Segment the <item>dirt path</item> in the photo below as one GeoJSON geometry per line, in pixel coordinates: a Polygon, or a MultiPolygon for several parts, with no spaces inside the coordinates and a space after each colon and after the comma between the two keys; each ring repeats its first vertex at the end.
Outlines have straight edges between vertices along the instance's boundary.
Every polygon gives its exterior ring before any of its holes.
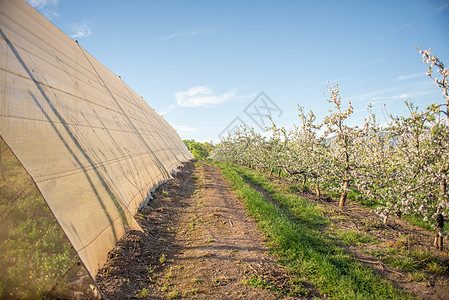
{"type": "Polygon", "coordinates": [[[146,234],[135,232],[128,234],[109,255],[110,259],[100,272],[97,279],[102,290],[108,299],[119,299],[135,297],[157,299],[171,298],[234,299],[256,299],[294,298],[301,294],[307,294],[312,297],[317,295],[312,286],[301,281],[302,289],[297,290],[294,280],[287,272],[276,264],[274,257],[270,255],[254,220],[248,216],[241,202],[235,198],[231,190],[216,167],[207,163],[198,163],[197,168],[190,162],[176,178],[158,189],[155,194],[155,199],[138,214],[139,221],[146,234]]]}

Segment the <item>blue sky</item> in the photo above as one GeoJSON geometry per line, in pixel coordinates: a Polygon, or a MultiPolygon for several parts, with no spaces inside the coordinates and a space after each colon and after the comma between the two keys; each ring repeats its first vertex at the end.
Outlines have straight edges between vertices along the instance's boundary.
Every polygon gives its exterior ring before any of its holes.
{"type": "Polygon", "coordinates": [[[419,45],[424,49],[432,48],[432,53],[449,65],[449,0],[363,1],[174,1],[29,0],[28,2],[81,45],[140,95],[176,129],[182,138],[217,142],[221,133],[231,124],[243,123],[258,128],[260,122],[246,114],[254,106],[260,107],[260,98],[252,102],[262,91],[277,107],[272,119],[279,125],[289,128],[299,121],[296,108],[298,104],[312,110],[320,121],[331,107],[326,101],[327,94],[326,83],[339,84],[342,98],[345,103],[350,99],[355,109],[351,124],[362,124],[368,104],[372,103],[380,122],[385,122],[382,111],[384,103],[389,114],[406,114],[404,100],[409,99],[420,107],[444,100],[441,93],[432,80],[425,75],[427,69],[415,47],[419,45]]]}

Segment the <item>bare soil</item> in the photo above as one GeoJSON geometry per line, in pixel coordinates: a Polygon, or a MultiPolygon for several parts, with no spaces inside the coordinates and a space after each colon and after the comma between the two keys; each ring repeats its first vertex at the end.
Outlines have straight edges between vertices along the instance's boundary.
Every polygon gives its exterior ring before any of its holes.
{"type": "Polygon", "coordinates": [[[276,263],[276,258],[270,254],[254,219],[248,216],[243,205],[234,195],[219,171],[214,165],[202,162],[195,167],[194,163],[187,163],[179,174],[174,179],[158,188],[152,201],[138,213],[137,218],[144,232],[134,231],[126,235],[109,254],[109,259],[96,278],[101,290],[108,299],[144,298],[153,299],[191,298],[210,299],[278,299],[311,298],[320,296],[311,284],[304,281],[300,282],[300,288],[294,283],[297,279],[276,263]]]}

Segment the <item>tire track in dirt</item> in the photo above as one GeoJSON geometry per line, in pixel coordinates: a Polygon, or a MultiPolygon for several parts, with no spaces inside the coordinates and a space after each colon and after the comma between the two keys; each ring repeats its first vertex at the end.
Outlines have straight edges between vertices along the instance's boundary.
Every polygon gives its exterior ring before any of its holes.
{"type": "MultiPolygon", "coordinates": [[[[182,292],[182,296],[186,297],[190,295],[194,298],[217,299],[221,298],[276,299],[274,295],[265,289],[251,287],[243,282],[260,274],[264,281],[289,281],[288,274],[277,265],[274,258],[267,253],[268,249],[263,242],[263,236],[257,229],[255,221],[247,215],[242,203],[236,199],[228,185],[214,165],[202,163],[194,172],[198,188],[191,198],[185,200],[192,209],[185,211],[178,222],[177,239],[182,247],[180,252],[175,255],[173,268],[169,269],[172,277],[166,276],[166,283],[182,292]]],[[[270,282],[274,287],[277,282],[270,282]]],[[[281,282],[279,288],[283,287],[281,282]]]]}
{"type": "Polygon", "coordinates": [[[254,219],[248,216],[242,203],[237,199],[217,168],[212,164],[200,161],[195,168],[192,162],[187,164],[176,178],[159,188],[155,193],[155,199],[138,213],[138,220],[146,234],[135,232],[126,235],[110,253],[110,258],[97,277],[100,287],[109,299],[120,299],[134,297],[153,299],[176,298],[217,299],[279,299],[293,299],[311,290],[309,298],[314,296],[313,288],[304,283],[300,288],[292,283],[293,278],[276,263],[276,259],[268,253],[268,249],[254,219]],[[248,279],[253,285],[248,284],[248,279]]]}

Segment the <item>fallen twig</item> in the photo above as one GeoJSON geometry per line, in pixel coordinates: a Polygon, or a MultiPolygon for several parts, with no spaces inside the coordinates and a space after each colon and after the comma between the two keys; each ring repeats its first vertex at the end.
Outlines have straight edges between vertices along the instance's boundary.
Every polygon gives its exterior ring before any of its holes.
{"type": "Polygon", "coordinates": [[[375,261],[365,260],[357,258],[356,258],[358,261],[367,263],[376,264],[380,265],[383,269],[387,269],[386,270],[401,276],[403,276],[405,275],[401,273],[394,270],[390,268],[386,268],[388,267],[383,263],[379,261],[375,261]]]}

